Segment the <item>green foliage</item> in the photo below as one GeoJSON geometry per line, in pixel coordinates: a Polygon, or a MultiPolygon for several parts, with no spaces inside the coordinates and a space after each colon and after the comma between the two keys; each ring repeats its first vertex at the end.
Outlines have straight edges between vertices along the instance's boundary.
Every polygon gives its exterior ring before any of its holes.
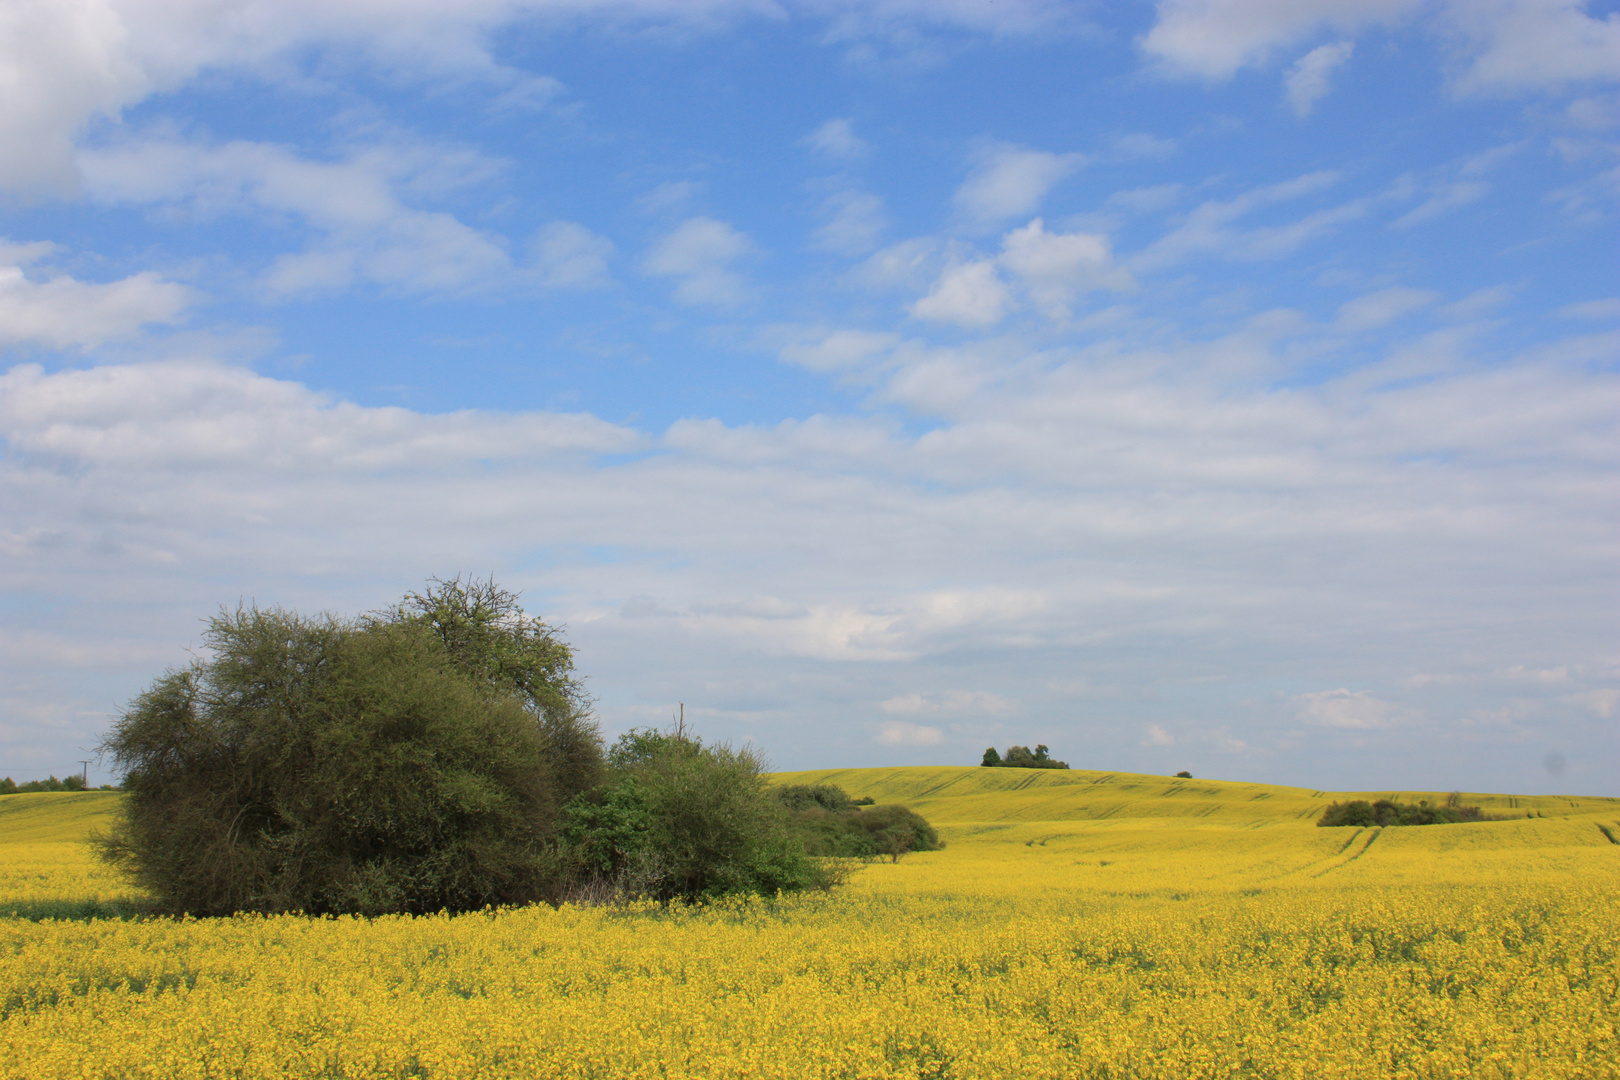
{"type": "Polygon", "coordinates": [[[1316,824],[1321,827],[1340,827],[1345,826],[1378,827],[1444,824],[1490,820],[1479,806],[1462,806],[1459,797],[1454,797],[1445,807],[1435,807],[1424,801],[1415,806],[1382,799],[1374,802],[1355,800],[1342,804],[1335,802],[1326,809],[1316,824]]]}
{"type": "Polygon", "coordinates": [[[790,785],[776,789],[780,802],[793,813],[792,823],[807,852],[817,857],[869,859],[887,855],[894,861],[907,852],[937,850],[944,846],[933,827],[918,814],[903,806],[891,805],[861,809],[872,804],[872,799],[852,800],[843,789],[834,785],[790,785]]]}
{"type": "MultiPolygon", "coordinates": [[[[8,776],[0,780],[0,795],[22,793],[45,792],[72,792],[88,790],[82,776],[72,775],[60,780],[53,773],[48,779],[29,781],[19,784],[8,776]]],[[[110,790],[110,786],[104,784],[101,790],[110,790]]]]}
{"type": "Polygon", "coordinates": [[[1191,772],[1184,770],[1176,773],[1175,778],[1184,778],[1189,779],[1193,778],[1191,772]]]}
{"type": "Polygon", "coordinates": [[[644,897],[666,902],[707,900],[734,894],[770,895],[832,884],[828,869],[810,857],[788,824],[787,810],[768,785],[764,762],[752,749],[706,744],[679,728],[671,733],[639,728],[621,737],[608,753],[605,783],[568,805],[563,847],[577,875],[597,880],[611,895],[644,897]]]}
{"type": "Polygon", "coordinates": [[[449,581],[436,580],[425,592],[408,594],[397,606],[372,619],[383,624],[416,622],[432,631],[457,667],[497,691],[519,695],[538,718],[552,751],[552,768],[561,786],[570,793],[587,790],[601,781],[601,735],[590,715],[589,700],[575,675],[571,649],[557,636],[556,630],[537,618],[527,616],[518,605],[518,597],[489,580],[470,579],[464,583],[459,576],[449,581]]]}
{"type": "Polygon", "coordinates": [[[407,599],[393,612],[352,622],[249,607],[211,619],[205,639],[211,658],[162,676],[121,715],[101,747],[126,777],[121,822],[98,843],[104,857],[128,869],[164,911],[206,915],[245,911],[367,914],[469,909],[542,900],[560,888],[561,869],[553,843],[564,805],[601,768],[583,698],[569,678],[572,657],[544,624],[523,617],[508,593],[458,581],[407,599]]]}
{"type": "Polygon", "coordinates": [[[981,765],[989,767],[1033,768],[1042,769],[1069,769],[1068,763],[1050,759],[1048,748],[1044,745],[1038,745],[1033,753],[1028,747],[1015,745],[1009,747],[1004,755],[998,755],[993,747],[986,750],[981,765]]]}
{"type": "Polygon", "coordinates": [[[849,810],[857,803],[840,787],[828,784],[810,785],[782,785],[774,789],[779,799],[790,812],[797,812],[814,808],[836,813],[849,810]]]}

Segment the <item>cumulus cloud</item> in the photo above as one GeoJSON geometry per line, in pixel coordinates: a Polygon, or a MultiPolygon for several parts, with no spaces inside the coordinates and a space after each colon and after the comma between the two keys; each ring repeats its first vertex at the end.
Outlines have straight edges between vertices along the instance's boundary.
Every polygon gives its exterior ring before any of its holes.
{"type": "Polygon", "coordinates": [[[674,279],[676,299],[685,304],[727,306],[742,302],[748,296],[748,287],[742,276],[732,269],[732,264],[754,251],[753,245],[747,236],[726,223],[707,217],[694,217],[686,220],[654,244],[643,261],[641,270],[649,276],[674,279]]]}
{"type": "MultiPolygon", "coordinates": [[[[717,711],[717,736],[738,738],[769,723],[772,749],[792,761],[834,764],[873,731],[839,722],[853,713],[942,727],[992,702],[950,697],[948,687],[1018,688],[1016,712],[1130,755],[1152,723],[1176,731],[1169,709],[1133,692],[1077,714],[1071,690],[1046,690],[1054,657],[1071,678],[1131,687],[1197,687],[1210,722],[1242,717],[1242,742],[1267,746],[1265,724],[1243,700],[1280,668],[1328,687],[1345,685],[1341,665],[1450,673],[1459,652],[1519,664],[1527,646],[1560,658],[1537,666],[1571,668],[1603,645],[1611,605],[1586,583],[1609,573],[1617,386],[1612,374],[1584,362],[1500,361],[1361,396],[1337,384],[1275,388],[1214,377],[1235,345],[1223,342],[1142,351],[1116,343],[1039,355],[993,342],[934,348],[885,338],[828,345],[882,370],[881,396],[929,420],[915,432],[880,416],[816,417],[763,426],[685,420],[659,435],[559,413],[430,413],[365,407],[227,365],[146,364],[49,373],[36,366],[14,367],[0,384],[1,575],[10,588],[45,579],[61,595],[107,595],[136,581],[164,597],[117,633],[172,641],[176,663],[201,614],[239,595],[319,610],[364,610],[440,571],[493,566],[570,630],[611,727],[649,701],[706,699],[717,711]],[[1312,644],[1279,656],[1278,640],[1312,644]]],[[[1289,709],[1320,725],[1378,724],[1378,739],[1405,739],[1402,707],[1348,688],[1303,696],[1289,709]]],[[[1572,717],[1593,717],[1590,705],[1559,699],[1604,681],[1523,685],[1572,717]]],[[[841,331],[804,335],[811,350],[841,331]]]]}
{"type": "Polygon", "coordinates": [[[891,351],[902,342],[900,336],[894,333],[856,330],[839,330],[822,334],[784,346],[778,354],[782,360],[819,372],[830,372],[867,365],[874,359],[891,351]]]}
{"type": "Polygon", "coordinates": [[[889,698],[881,703],[882,710],[892,715],[921,716],[1003,715],[1012,711],[1012,705],[998,695],[985,691],[953,690],[935,694],[913,693],[889,698]]]}
{"type": "Polygon", "coordinates": [[[612,242],[575,222],[555,221],[540,228],[535,237],[536,270],[543,285],[553,288],[599,288],[611,283],[608,261],[615,251],[612,242]]]}
{"type": "Polygon", "coordinates": [[[927,746],[938,745],[944,741],[944,734],[939,728],[903,721],[885,721],[880,726],[876,740],[879,744],[894,746],[927,746]]]}
{"type": "Polygon", "coordinates": [[[297,383],[267,378],[244,369],[211,362],[171,362],[94,367],[48,375],[40,365],[19,365],[0,376],[0,436],[11,450],[37,462],[61,462],[84,468],[169,470],[202,467],[271,472],[432,468],[437,463],[512,460],[563,453],[601,453],[633,450],[641,440],[635,433],[585,415],[538,413],[500,415],[465,411],[435,416],[397,408],[364,407],[316,393],[297,383]]]}
{"type": "Polygon", "coordinates": [[[1278,3],[1273,0],[1159,0],[1156,23],[1141,42],[1144,50],[1170,71],[1209,78],[1228,78],[1245,66],[1265,63],[1275,52],[1328,28],[1345,35],[1374,24],[1394,22],[1420,9],[1425,0],[1317,0],[1311,3],[1278,3]]]}
{"type": "MultiPolygon", "coordinates": [[[[65,274],[31,278],[21,265],[6,265],[0,260],[0,348],[18,345],[38,345],[56,349],[85,348],[137,334],[145,325],[177,323],[196,299],[192,290],[149,271],[107,283],[84,282],[65,274]]],[[[35,246],[32,252],[20,251],[13,245],[13,254],[43,254],[42,246],[35,246]]]]}
{"type": "Polygon", "coordinates": [[[1294,699],[1299,718],[1314,725],[1336,729],[1370,730],[1390,727],[1396,723],[1399,711],[1396,705],[1379,699],[1364,691],[1353,692],[1346,689],[1299,694],[1294,699]]]}
{"type": "Polygon", "coordinates": [[[1167,747],[1175,744],[1175,738],[1161,725],[1155,724],[1148,727],[1146,737],[1142,742],[1143,746],[1167,747]]]}
{"type": "Polygon", "coordinates": [[[1108,237],[1099,234],[1046,232],[1042,218],[1036,218],[1026,226],[1008,233],[1004,239],[1000,263],[1023,280],[1032,300],[1049,316],[1061,319],[1069,317],[1071,305],[1079,294],[1100,289],[1120,291],[1132,289],[1136,283],[1128,271],[1116,265],[1108,237]]]}
{"type": "Polygon", "coordinates": [[[883,201],[879,196],[855,189],[843,189],[832,192],[821,201],[820,211],[828,219],[814,233],[813,246],[818,249],[848,256],[866,255],[877,247],[887,224],[883,201]]]}
{"type": "Polygon", "coordinates": [[[608,26],[670,24],[702,32],[756,18],[780,18],[784,13],[823,24],[831,40],[849,41],[872,35],[908,37],[916,28],[953,28],[988,34],[1028,33],[1067,21],[1065,6],[1053,0],[1026,0],[989,4],[968,0],[948,4],[887,0],[877,5],[836,0],[799,0],[785,5],[760,0],[469,0],[450,5],[424,0],[379,5],[362,0],[11,0],[0,14],[0,84],[7,107],[0,111],[0,188],[55,196],[75,189],[74,141],[93,118],[114,118],[152,95],[181,88],[204,71],[250,71],[276,81],[309,52],[328,49],[399,78],[448,83],[473,81],[494,89],[497,108],[542,108],[560,93],[557,80],[499,63],[489,49],[496,30],[522,21],[549,20],[608,26]]]}
{"type": "Polygon", "coordinates": [[[960,215],[972,226],[987,227],[1034,212],[1054,185],[1083,166],[1086,158],[1079,153],[1059,154],[1013,146],[996,146],[980,151],[973,171],[955,194],[954,203],[960,215]]]}
{"type": "MultiPolygon", "coordinates": [[[[1620,80],[1620,16],[1590,16],[1583,0],[1448,0],[1432,5],[1426,0],[1320,0],[1307,4],[1280,4],[1272,0],[1159,0],[1156,23],[1142,41],[1143,48],[1166,72],[1224,80],[1246,66],[1265,66],[1278,52],[1328,30],[1346,39],[1372,26],[1396,26],[1432,7],[1432,27],[1454,53],[1455,89],[1462,93],[1493,93],[1561,89],[1573,84],[1620,80]]],[[[1321,51],[1350,45],[1348,41],[1314,50],[1290,76],[1289,93],[1297,108],[1296,86],[1308,102],[1319,78],[1344,58],[1321,51]]]]}
{"type": "Polygon", "coordinates": [[[992,326],[1001,321],[1010,304],[1010,294],[993,260],[979,259],[953,265],[942,274],[928,294],[911,305],[908,309],[913,316],[929,321],[950,323],[967,328],[982,328],[992,326]]]}
{"type": "Polygon", "coordinates": [[[806,138],[805,143],[813,150],[830,158],[841,160],[853,159],[864,155],[869,149],[868,144],[855,134],[852,120],[848,118],[834,118],[825,122],[806,138]]]}
{"type": "Polygon", "coordinates": [[[263,285],[273,297],[339,291],[361,282],[409,292],[460,291],[508,278],[513,263],[499,238],[469,227],[450,214],[410,207],[401,197],[402,189],[453,186],[483,178],[492,166],[477,155],[417,146],[373,146],[336,161],[313,160],[281,145],[242,141],[210,146],[154,138],[79,155],[86,186],[93,199],[112,204],[171,204],[203,219],[223,214],[295,215],[320,236],[306,251],[279,256],[264,274],[263,285]]]}
{"type": "Polygon", "coordinates": [[[1312,112],[1316,102],[1329,92],[1331,74],[1350,59],[1355,43],[1346,41],[1321,46],[1306,54],[1291,68],[1285,80],[1286,94],[1297,117],[1304,118],[1312,112]]]}
{"type": "Polygon", "coordinates": [[[1465,42],[1464,53],[1470,60],[1456,84],[1462,92],[1508,92],[1530,89],[1557,89],[1571,84],[1620,81],[1620,13],[1597,18],[1587,13],[1585,0],[1449,0],[1444,11],[1453,32],[1465,42]]]}

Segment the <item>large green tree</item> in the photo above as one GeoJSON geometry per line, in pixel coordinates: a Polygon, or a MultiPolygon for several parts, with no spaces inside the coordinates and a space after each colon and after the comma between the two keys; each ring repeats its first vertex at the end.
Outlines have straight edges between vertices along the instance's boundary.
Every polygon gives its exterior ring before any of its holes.
{"type": "Polygon", "coordinates": [[[514,596],[490,583],[455,579],[407,596],[397,607],[359,619],[307,618],[277,609],[243,608],[212,619],[205,636],[207,657],[161,677],[120,716],[101,746],[127,780],[121,822],[100,844],[103,855],[132,872],[164,911],[220,914],[243,910],[371,913],[470,909],[548,899],[561,889],[565,872],[554,845],[565,803],[600,782],[601,746],[565,644],[546,624],[523,614],[514,596]]]}

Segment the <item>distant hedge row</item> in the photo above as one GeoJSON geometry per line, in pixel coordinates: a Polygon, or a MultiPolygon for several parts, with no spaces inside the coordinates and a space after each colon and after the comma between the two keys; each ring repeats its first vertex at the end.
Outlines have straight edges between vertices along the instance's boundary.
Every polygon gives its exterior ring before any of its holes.
{"type": "MultiPolygon", "coordinates": [[[[70,775],[64,779],[59,779],[52,774],[48,779],[28,781],[20,784],[8,776],[0,780],[0,795],[20,793],[78,791],[89,790],[82,777],[70,775]]],[[[114,790],[110,785],[103,785],[98,790],[114,790]]]]}
{"type": "Polygon", "coordinates": [[[1341,804],[1336,802],[1327,808],[1317,823],[1318,827],[1340,827],[1344,826],[1379,827],[1459,823],[1491,820],[1479,806],[1462,806],[1458,795],[1453,795],[1445,806],[1432,806],[1425,800],[1415,806],[1385,799],[1374,801],[1356,800],[1341,804]]]}
{"type": "Polygon", "coordinates": [[[873,859],[886,856],[893,862],[908,852],[938,850],[944,847],[933,827],[917,813],[901,805],[874,806],[871,798],[853,799],[839,786],[823,785],[787,785],[777,789],[778,796],[791,815],[791,823],[807,854],[816,857],[873,859]]]}
{"type": "Polygon", "coordinates": [[[992,746],[985,750],[981,763],[982,767],[997,767],[1055,769],[1069,769],[1068,763],[1050,758],[1047,745],[1039,744],[1033,752],[1027,747],[1015,745],[1009,747],[1003,756],[992,746]]]}

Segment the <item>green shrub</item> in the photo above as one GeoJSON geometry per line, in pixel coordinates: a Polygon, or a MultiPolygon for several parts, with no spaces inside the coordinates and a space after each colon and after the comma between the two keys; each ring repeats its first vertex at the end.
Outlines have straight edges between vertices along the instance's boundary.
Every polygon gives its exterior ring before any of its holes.
{"type": "Polygon", "coordinates": [[[807,852],[817,857],[871,859],[887,855],[894,861],[907,852],[937,850],[944,846],[931,825],[914,811],[899,805],[872,806],[871,799],[853,800],[836,785],[790,785],[777,789],[779,798],[793,812],[792,823],[807,852]]]}
{"type": "Polygon", "coordinates": [[[1327,808],[1316,824],[1321,827],[1342,827],[1346,826],[1379,827],[1441,824],[1484,821],[1489,819],[1478,806],[1449,805],[1441,807],[1430,806],[1425,800],[1416,806],[1388,800],[1367,801],[1354,800],[1343,804],[1335,802],[1327,808]]]}
{"type": "Polygon", "coordinates": [[[97,843],[104,857],[130,871],[162,911],[209,915],[240,911],[368,914],[472,909],[546,899],[561,889],[563,869],[553,844],[564,805],[601,767],[583,697],[567,679],[572,659],[543,623],[524,617],[509,594],[463,586],[457,581],[415,597],[385,615],[350,621],[247,608],[213,618],[204,637],[211,657],[162,676],[120,716],[101,747],[126,778],[120,823],[97,843]]]}
{"type": "Polygon", "coordinates": [[[670,733],[640,728],[621,737],[607,755],[606,782],[568,805],[563,847],[578,877],[615,896],[639,896],[662,901],[699,901],[737,894],[771,895],[832,884],[830,870],[807,854],[803,844],[788,824],[788,811],[767,783],[763,759],[751,749],[708,744],[680,729],[670,733]]]}
{"type": "Polygon", "coordinates": [[[779,799],[791,813],[816,808],[835,814],[851,809],[856,804],[840,786],[826,784],[812,785],[782,785],[774,789],[779,799]]]}

